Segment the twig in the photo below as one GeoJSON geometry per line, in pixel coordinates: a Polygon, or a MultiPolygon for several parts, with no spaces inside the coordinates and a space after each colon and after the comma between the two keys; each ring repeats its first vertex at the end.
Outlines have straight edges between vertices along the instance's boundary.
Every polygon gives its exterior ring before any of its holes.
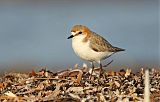
{"type": "Polygon", "coordinates": [[[36,80],[58,80],[60,79],[54,78],[33,78],[36,80]]]}
{"type": "Polygon", "coordinates": [[[144,82],[145,86],[144,91],[144,102],[150,102],[150,82],[149,75],[149,71],[148,68],[145,72],[145,78],[144,82]]]}
{"type": "Polygon", "coordinates": [[[108,67],[113,61],[112,59],[110,62],[103,66],[104,67],[108,67]]]}

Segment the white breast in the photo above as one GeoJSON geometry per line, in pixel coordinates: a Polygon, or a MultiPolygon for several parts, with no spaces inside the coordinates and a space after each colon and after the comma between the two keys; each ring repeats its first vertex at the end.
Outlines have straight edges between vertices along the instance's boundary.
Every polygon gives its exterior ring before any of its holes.
{"type": "Polygon", "coordinates": [[[104,59],[111,55],[112,54],[114,53],[112,52],[97,52],[91,49],[89,45],[89,41],[85,42],[83,42],[83,40],[85,36],[83,35],[77,35],[79,36],[74,36],[76,37],[72,38],[72,46],[74,50],[75,53],[81,58],[85,60],[92,61],[94,61],[99,62],[99,61],[104,59]]]}

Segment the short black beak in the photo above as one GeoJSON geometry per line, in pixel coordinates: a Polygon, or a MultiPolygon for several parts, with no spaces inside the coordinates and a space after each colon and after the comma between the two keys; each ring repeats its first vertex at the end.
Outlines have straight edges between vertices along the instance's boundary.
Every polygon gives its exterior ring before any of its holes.
{"type": "Polygon", "coordinates": [[[72,35],[67,38],[68,39],[73,38],[75,36],[72,35]]]}

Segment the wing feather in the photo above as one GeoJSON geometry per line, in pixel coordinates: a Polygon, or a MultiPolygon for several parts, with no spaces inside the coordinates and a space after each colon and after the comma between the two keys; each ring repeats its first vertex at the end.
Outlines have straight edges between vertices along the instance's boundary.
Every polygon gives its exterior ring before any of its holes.
{"type": "Polygon", "coordinates": [[[125,50],[117,47],[112,46],[108,41],[101,36],[93,32],[92,31],[92,35],[90,37],[90,46],[94,51],[99,52],[103,52],[107,51],[112,52],[124,51],[125,50]]]}

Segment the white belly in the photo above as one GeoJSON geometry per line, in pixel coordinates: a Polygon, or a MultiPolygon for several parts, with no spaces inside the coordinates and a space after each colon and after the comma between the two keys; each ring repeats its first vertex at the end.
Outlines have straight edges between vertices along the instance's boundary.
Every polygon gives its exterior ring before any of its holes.
{"type": "Polygon", "coordinates": [[[112,52],[97,52],[93,50],[89,47],[89,41],[87,42],[82,42],[83,38],[85,37],[83,36],[76,36],[78,37],[74,37],[72,40],[72,46],[74,50],[75,53],[81,58],[85,60],[91,61],[95,61],[98,62],[106,58],[112,54],[114,53],[112,52]]]}

